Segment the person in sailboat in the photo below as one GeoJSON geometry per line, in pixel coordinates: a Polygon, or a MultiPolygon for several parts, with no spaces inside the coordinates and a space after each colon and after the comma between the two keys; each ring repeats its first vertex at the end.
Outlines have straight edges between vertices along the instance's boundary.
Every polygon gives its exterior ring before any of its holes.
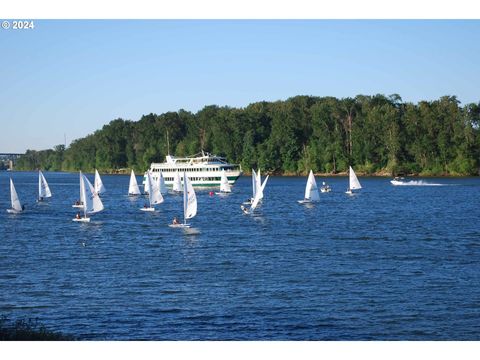
{"type": "Polygon", "coordinates": [[[43,201],[43,197],[41,197],[43,196],[39,197],[38,201],[41,202],[43,201]]]}
{"type": "Polygon", "coordinates": [[[249,213],[247,208],[244,206],[242,205],[240,206],[242,211],[243,211],[244,214],[248,214],[249,213]]]}
{"type": "Polygon", "coordinates": [[[26,205],[22,204],[22,211],[25,211],[25,206],[26,205]]]}
{"type": "Polygon", "coordinates": [[[76,217],[76,219],[80,219],[80,213],[77,212],[76,217]]]}
{"type": "Polygon", "coordinates": [[[327,185],[325,181],[323,182],[322,183],[321,191],[323,192],[327,192],[331,191],[331,189],[329,185],[327,185]]]}
{"type": "Polygon", "coordinates": [[[178,219],[176,218],[178,217],[174,217],[172,223],[174,225],[178,225],[179,223],[178,219]]]}

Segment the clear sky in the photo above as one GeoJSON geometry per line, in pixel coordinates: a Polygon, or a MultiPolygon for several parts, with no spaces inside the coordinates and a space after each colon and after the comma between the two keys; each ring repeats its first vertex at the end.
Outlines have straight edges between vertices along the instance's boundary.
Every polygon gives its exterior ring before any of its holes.
{"type": "Polygon", "coordinates": [[[34,30],[0,30],[0,152],[23,152],[27,149],[42,150],[64,143],[64,133],[68,142],[93,132],[116,118],[138,120],[142,115],[183,109],[195,112],[207,105],[243,107],[253,102],[283,100],[296,95],[351,97],[361,94],[368,95],[398,93],[404,101],[434,100],[444,95],[456,95],[463,104],[480,101],[480,54],[478,43],[480,36],[480,21],[474,20],[401,20],[299,20],[295,21],[265,20],[97,20],[36,20],[34,30]]]}

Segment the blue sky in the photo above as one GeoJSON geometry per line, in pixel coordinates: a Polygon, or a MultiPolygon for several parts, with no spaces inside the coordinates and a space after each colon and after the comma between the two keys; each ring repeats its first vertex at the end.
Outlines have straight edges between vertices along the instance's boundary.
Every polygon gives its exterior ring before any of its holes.
{"type": "Polygon", "coordinates": [[[23,152],[27,149],[46,149],[62,143],[66,134],[67,142],[91,133],[116,118],[138,120],[142,114],[159,113],[183,109],[195,112],[209,104],[243,107],[255,101],[273,101],[299,95],[348,97],[360,94],[400,94],[404,101],[434,100],[444,95],[456,95],[463,104],[480,101],[480,52],[477,44],[480,37],[480,21],[454,20],[449,21],[381,20],[303,20],[291,21],[269,20],[224,21],[202,20],[81,20],[59,21],[36,20],[34,30],[0,30],[0,133],[0,152],[23,152]]]}

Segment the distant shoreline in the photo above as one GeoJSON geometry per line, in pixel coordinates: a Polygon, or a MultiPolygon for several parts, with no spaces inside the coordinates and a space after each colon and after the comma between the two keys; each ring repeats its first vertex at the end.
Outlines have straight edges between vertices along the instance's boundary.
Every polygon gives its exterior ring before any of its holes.
{"type": "MultiPolygon", "coordinates": [[[[410,178],[472,178],[479,177],[479,175],[453,175],[449,174],[433,175],[411,174],[398,175],[399,176],[410,178]]],[[[367,173],[356,171],[357,176],[365,177],[392,178],[395,176],[385,172],[367,173]]],[[[279,177],[304,177],[309,174],[295,173],[262,172],[262,175],[267,175],[279,177]]],[[[129,175],[132,169],[121,170],[99,171],[100,174],[109,175],[129,175]]],[[[313,173],[317,177],[348,177],[348,172],[339,172],[337,173],[313,173]]],[[[0,170],[0,172],[7,172],[11,173],[20,172],[33,172],[38,170],[14,170],[12,171],[0,170]]],[[[79,171],[56,171],[54,170],[50,172],[69,173],[76,173],[79,171]]],[[[242,176],[251,176],[251,172],[243,172],[242,176]]],[[[82,171],[83,172],[89,174],[95,171],[82,171]]],[[[49,172],[51,170],[41,170],[49,172]]]]}

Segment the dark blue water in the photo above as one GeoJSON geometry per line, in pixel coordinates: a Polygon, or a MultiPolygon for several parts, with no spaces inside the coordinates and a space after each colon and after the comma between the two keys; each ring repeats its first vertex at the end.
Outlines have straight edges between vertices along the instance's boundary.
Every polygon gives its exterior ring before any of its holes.
{"type": "Polygon", "coordinates": [[[94,215],[90,225],[71,222],[75,212],[70,206],[79,196],[78,174],[44,173],[54,194],[48,205],[36,205],[37,173],[1,172],[0,179],[0,314],[13,318],[36,318],[49,328],[85,339],[267,340],[480,340],[480,178],[424,179],[447,186],[393,187],[386,178],[359,178],[364,187],[357,196],[350,197],[344,194],[347,178],[328,179],[334,192],[321,195],[321,202],[310,209],[295,202],[303,197],[306,178],[271,178],[266,186],[264,203],[254,216],[243,215],[239,206],[251,193],[250,177],[241,177],[228,197],[209,196],[208,191],[198,191],[198,215],[190,221],[199,233],[192,236],[167,226],[173,217],[182,215],[182,196],[167,196],[157,213],[144,213],[138,210],[145,200],[127,198],[128,176],[102,176],[107,192],[103,197],[105,212],[94,215]],[[7,214],[5,209],[9,207],[8,175],[13,177],[21,201],[27,204],[28,212],[16,216],[7,214]]]}

